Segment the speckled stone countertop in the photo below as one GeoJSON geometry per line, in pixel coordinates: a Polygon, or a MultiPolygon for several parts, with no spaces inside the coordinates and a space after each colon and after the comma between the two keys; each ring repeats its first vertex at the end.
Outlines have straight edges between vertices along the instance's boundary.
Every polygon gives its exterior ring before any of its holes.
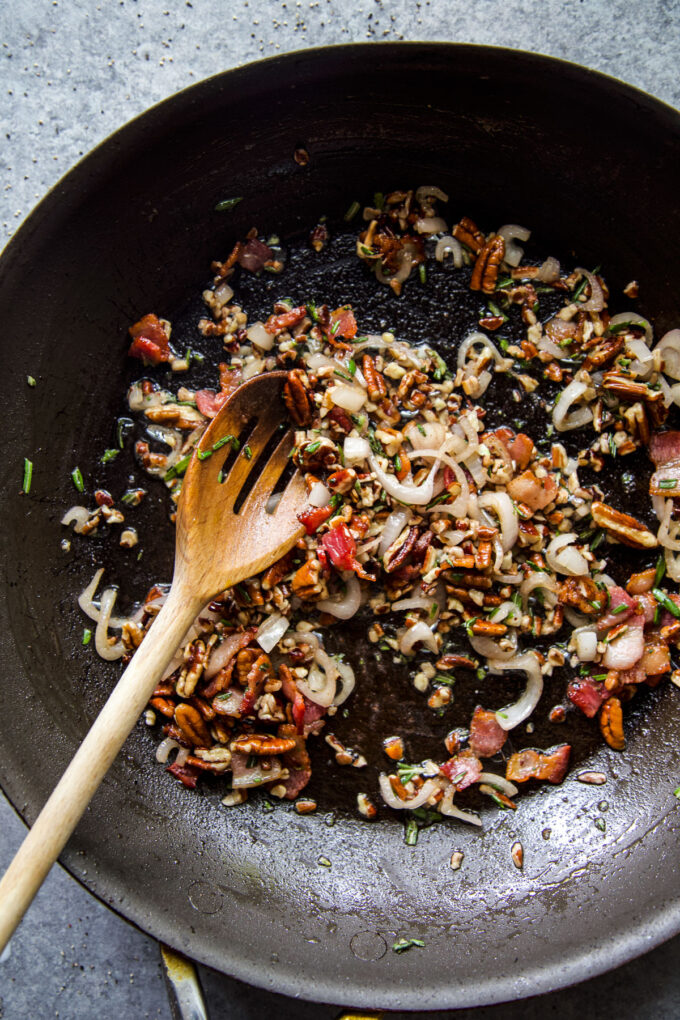
{"type": "MultiPolygon", "coordinates": [[[[507,46],[562,57],[625,80],[679,108],[680,5],[674,0],[479,0],[412,0],[409,4],[380,0],[233,0],[176,0],[165,4],[151,0],[110,0],[96,4],[83,0],[22,0],[0,6],[0,121],[3,135],[0,235],[6,242],[46,191],[83,155],[133,116],[184,87],[224,69],[279,52],[320,45],[371,40],[445,40],[507,46]]],[[[59,1017],[88,1019],[92,1017],[170,1017],[156,943],[107,910],[57,866],[53,871],[0,964],[0,1019],[59,1017]]],[[[557,1016],[674,1018],[680,1015],[680,942],[678,938],[616,971],[577,987],[523,1003],[455,1013],[457,1020],[557,1016]]],[[[255,990],[213,972],[201,971],[212,1016],[254,1020],[266,1017],[306,1020],[336,1017],[338,1009],[290,1001],[255,990]]],[[[0,867],[5,868],[22,837],[23,825],[0,794],[0,867]]]]}

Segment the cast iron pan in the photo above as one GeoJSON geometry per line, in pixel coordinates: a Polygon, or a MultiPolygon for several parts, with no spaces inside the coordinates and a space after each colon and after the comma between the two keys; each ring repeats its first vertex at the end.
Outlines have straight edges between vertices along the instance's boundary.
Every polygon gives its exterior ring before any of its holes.
{"type": "MultiPolygon", "coordinates": [[[[131,370],[125,359],[125,330],[138,316],[152,310],[175,320],[175,338],[197,346],[194,297],[209,279],[209,264],[254,225],[292,243],[289,275],[252,286],[251,300],[263,307],[277,295],[356,302],[366,331],[389,325],[413,339],[428,338],[450,353],[477,312],[472,306],[459,316],[445,306],[443,272],[426,288],[408,284],[402,301],[376,290],[353,259],[339,226],[349,203],[395,187],[435,183],[450,193],[449,220],[467,213],[489,229],[509,221],[533,226],[542,253],[578,254],[577,264],[602,264],[615,294],[634,274],[640,282],[642,312],[654,318],[658,333],[680,322],[680,296],[675,271],[680,208],[677,202],[680,120],[676,112],[622,84],[565,63],[511,51],[441,44],[371,44],[297,53],[226,73],[180,93],[125,127],[79,164],[40,205],[4,253],[0,286],[5,405],[0,512],[3,672],[0,690],[0,782],[27,822],[32,822],[118,673],[80,644],[84,621],[72,605],[97,561],[120,586],[123,606],[142,596],[149,579],[170,580],[172,549],[163,492],[155,490],[139,523],[143,559],[97,539],[60,551],[62,508],[75,500],[69,472],[78,463],[90,489],[102,484],[119,496],[134,465],[128,448],[112,466],[100,466],[131,370]],[[326,213],[336,240],[324,260],[295,253],[295,240],[326,213]],[[35,463],[32,494],[19,495],[24,455],[35,463]],[[214,212],[217,200],[245,196],[231,214],[214,212]],[[300,146],[310,154],[306,167],[292,159],[300,146]]],[[[343,807],[376,776],[334,772],[326,785],[317,778],[327,745],[316,752],[318,813],[301,819],[287,805],[269,813],[257,797],[239,810],[224,810],[216,785],[197,795],[176,784],[153,760],[154,738],[140,723],[63,855],[64,864],[96,895],[147,931],[197,959],[262,987],[321,1001],[418,1010],[496,1002],[556,988],[614,966],[680,930],[680,905],[674,876],[680,816],[672,793],[680,774],[677,699],[668,685],[637,700],[629,716],[627,753],[604,750],[587,721],[571,719],[551,742],[584,733],[574,765],[600,768],[610,776],[605,788],[574,781],[524,795],[514,817],[486,807],[484,833],[444,823],[426,830],[415,848],[407,847],[394,817],[367,824],[343,807]],[[398,956],[389,947],[398,936],[421,937],[427,946],[398,956]],[[525,846],[524,870],[514,869],[509,847],[519,837],[525,846]],[[448,868],[454,848],[466,853],[460,872],[448,868]]],[[[434,720],[403,674],[366,647],[356,629],[347,633],[363,662],[354,716],[336,728],[379,762],[367,736],[399,723],[411,750],[419,753],[425,732],[444,733],[449,720],[434,720]]],[[[549,737],[543,719],[560,694],[558,684],[541,702],[536,742],[549,737]]],[[[461,706],[477,692],[460,690],[461,706]]]]}

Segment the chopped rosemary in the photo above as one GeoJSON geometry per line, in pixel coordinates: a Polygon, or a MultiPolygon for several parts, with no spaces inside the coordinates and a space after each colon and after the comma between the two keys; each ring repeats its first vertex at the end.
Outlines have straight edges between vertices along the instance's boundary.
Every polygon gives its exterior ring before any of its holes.
{"type": "Polygon", "coordinates": [[[623,612],[624,612],[629,608],[626,603],[622,603],[622,604],[611,610],[612,615],[618,615],[623,612]]]}
{"type": "Polygon", "coordinates": [[[82,646],[86,646],[90,643],[92,636],[92,632],[88,627],[83,630],[82,642],[82,646]]]}
{"type": "Polygon", "coordinates": [[[665,479],[658,482],[659,488],[664,489],[673,489],[678,485],[677,480],[673,479],[665,479]]]}
{"type": "Polygon", "coordinates": [[[679,786],[674,789],[673,794],[676,798],[680,799],[680,786],[679,786]]]}
{"type": "Polygon", "coordinates": [[[376,192],[373,197],[373,201],[374,207],[380,211],[382,211],[384,207],[384,194],[380,192],[376,192]]]}
{"type": "Polygon", "coordinates": [[[350,382],[353,382],[353,377],[351,374],[343,372],[342,370],[336,368],[334,371],[334,374],[350,382]]]}
{"type": "Polygon", "coordinates": [[[22,492],[29,495],[31,487],[33,470],[33,463],[29,458],[24,458],[24,468],[23,475],[22,492]]]}
{"type": "Polygon", "coordinates": [[[665,575],[666,567],[665,558],[663,554],[659,556],[657,561],[654,582],[654,587],[658,589],[665,575]]]}
{"type": "Polygon", "coordinates": [[[605,532],[601,529],[595,536],[589,547],[592,552],[600,545],[603,540],[605,536],[605,532]]]}
{"type": "Polygon", "coordinates": [[[425,264],[421,263],[418,268],[419,273],[419,277],[421,284],[425,284],[427,279],[426,268],[425,264]]]}
{"type": "Polygon", "coordinates": [[[197,453],[197,456],[200,461],[203,461],[209,458],[213,455],[213,448],[203,451],[199,450],[197,453]]]}
{"type": "Polygon", "coordinates": [[[253,456],[253,452],[250,446],[246,445],[243,450],[244,455],[246,459],[251,460],[253,456]]]}
{"type": "Polygon", "coordinates": [[[360,203],[357,201],[353,201],[345,213],[343,219],[344,217],[345,222],[351,222],[356,216],[360,209],[360,203]]]}
{"type": "Polygon", "coordinates": [[[433,379],[438,382],[445,378],[448,374],[448,369],[446,363],[437,352],[429,348],[426,348],[426,352],[432,359],[436,367],[436,368],[433,374],[433,379]]]}
{"type": "Polygon", "coordinates": [[[415,819],[409,818],[406,823],[404,840],[407,846],[414,846],[417,844],[419,831],[417,823],[415,819]]]}
{"type": "Polygon", "coordinates": [[[175,478],[182,476],[185,472],[191,459],[191,453],[189,453],[169,469],[163,477],[166,482],[170,481],[175,478]]]}
{"type": "Polygon", "coordinates": [[[436,674],[433,678],[433,682],[443,684],[452,687],[455,685],[455,678],[447,676],[443,674],[436,674]]]}
{"type": "Polygon", "coordinates": [[[243,195],[238,197],[227,198],[217,202],[214,208],[217,212],[230,211],[233,209],[243,200],[243,195]]]}
{"type": "Polygon", "coordinates": [[[32,388],[36,387],[36,382],[35,378],[28,374],[27,378],[27,382],[28,386],[32,388]]]}
{"type": "Polygon", "coordinates": [[[311,454],[315,453],[319,449],[321,445],[321,441],[317,440],[308,446],[305,451],[306,454],[311,454]]]}
{"type": "Polygon", "coordinates": [[[238,450],[240,446],[239,440],[235,436],[228,434],[215,442],[212,447],[212,451],[215,452],[224,446],[230,443],[234,450],[238,450]]]}
{"type": "Polygon", "coordinates": [[[71,473],[71,478],[75,487],[78,492],[84,492],[84,482],[82,473],[79,467],[75,467],[71,473]]]}
{"type": "Polygon", "coordinates": [[[426,435],[426,431],[424,426],[420,423],[418,423],[417,428],[420,433],[424,436],[426,435]]]}
{"type": "Polygon", "coordinates": [[[105,464],[115,459],[118,455],[121,450],[113,448],[107,448],[101,458],[101,463],[105,464]]]}
{"type": "Polygon", "coordinates": [[[356,362],[352,357],[348,362],[348,370],[351,376],[354,377],[357,367],[356,362]]]}
{"type": "Polygon", "coordinates": [[[673,616],[677,619],[680,619],[680,609],[664,592],[657,588],[653,588],[652,593],[657,602],[673,616]]]}
{"type": "Polygon", "coordinates": [[[392,945],[392,950],[398,954],[407,951],[414,947],[425,948],[425,943],[423,940],[415,938],[405,939],[407,938],[401,938],[392,945]]]}

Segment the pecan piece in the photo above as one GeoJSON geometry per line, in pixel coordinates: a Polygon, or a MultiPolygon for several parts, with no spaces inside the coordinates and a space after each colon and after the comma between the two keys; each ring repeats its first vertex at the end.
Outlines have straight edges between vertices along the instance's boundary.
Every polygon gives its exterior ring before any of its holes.
{"type": "Polygon", "coordinates": [[[608,745],[615,750],[623,750],[625,746],[625,740],[623,732],[623,720],[622,705],[619,697],[611,697],[603,704],[600,714],[599,722],[601,731],[608,745]]]}
{"type": "Polygon", "coordinates": [[[297,426],[307,426],[311,420],[311,407],[303,381],[304,373],[297,368],[288,373],[288,377],[283,389],[283,398],[292,420],[297,426]]]}
{"type": "Polygon", "coordinates": [[[600,368],[614,359],[624,346],[625,338],[622,334],[618,336],[608,337],[591,350],[581,366],[587,371],[591,371],[595,369],[600,368]]]}
{"type": "Polygon", "coordinates": [[[276,755],[291,751],[296,747],[296,740],[292,738],[278,737],[271,734],[244,734],[233,740],[230,746],[231,751],[249,755],[276,755]]]}
{"type": "Polygon", "coordinates": [[[175,707],[175,703],[168,698],[162,697],[153,697],[149,703],[153,708],[167,718],[172,718],[174,715],[175,707]]]}
{"type": "Polygon", "coordinates": [[[276,335],[296,325],[304,319],[307,314],[307,310],[306,306],[299,306],[277,315],[273,315],[268,318],[264,325],[265,330],[272,335],[276,335]]]}
{"type": "Polygon", "coordinates": [[[309,598],[321,592],[321,585],[319,581],[321,570],[321,565],[318,559],[313,558],[305,562],[294,574],[291,583],[291,587],[294,594],[303,599],[309,598]]]}
{"type": "Polygon", "coordinates": [[[632,516],[623,513],[600,501],[593,501],[591,509],[592,518],[594,522],[623,544],[637,549],[649,549],[657,547],[658,543],[656,536],[632,516]]]}
{"type": "Polygon", "coordinates": [[[262,578],[262,590],[268,591],[275,587],[286,575],[291,570],[292,556],[292,552],[288,552],[271,566],[265,573],[262,578]]]}
{"type": "Polygon", "coordinates": [[[495,236],[485,244],[477,257],[470,281],[470,290],[481,291],[486,294],[494,294],[500,266],[505,254],[505,242],[503,237],[495,236]]]}
{"type": "Polygon", "coordinates": [[[210,747],[212,740],[205,722],[200,713],[195,707],[186,703],[181,703],[175,708],[174,718],[186,741],[192,747],[210,747]]]}
{"type": "Polygon", "coordinates": [[[404,562],[415,545],[419,534],[418,527],[410,527],[406,529],[402,533],[386,551],[383,557],[383,567],[386,573],[391,573],[398,569],[404,562]]]}
{"type": "Polygon", "coordinates": [[[328,478],[326,483],[331,492],[344,494],[348,492],[353,488],[357,478],[357,472],[352,468],[343,468],[332,473],[328,478]]]}
{"type": "Polygon", "coordinates": [[[459,223],[454,227],[452,233],[455,238],[472,250],[474,254],[478,254],[485,244],[485,240],[484,236],[475,223],[469,217],[463,217],[459,223]]]}
{"type": "Polygon", "coordinates": [[[504,623],[493,623],[492,621],[481,619],[475,619],[470,628],[475,635],[489,637],[500,637],[506,634],[508,629],[504,623]]]}
{"type": "Polygon", "coordinates": [[[595,582],[588,577],[570,577],[561,583],[558,595],[558,600],[561,605],[571,606],[588,616],[599,616],[602,611],[601,594],[595,582]]]}
{"type": "Polygon", "coordinates": [[[235,659],[236,675],[236,680],[244,687],[247,683],[247,677],[253,665],[261,653],[259,649],[253,648],[244,648],[238,652],[235,659]]]}
{"type": "Polygon", "coordinates": [[[485,541],[481,541],[478,546],[475,558],[475,568],[480,571],[483,571],[491,567],[492,555],[493,547],[491,542],[485,541]]]}
{"type": "Polygon", "coordinates": [[[668,411],[664,403],[664,395],[662,390],[651,390],[646,384],[637,382],[624,375],[613,370],[605,372],[602,384],[602,388],[611,392],[618,396],[621,401],[628,403],[633,403],[639,400],[643,401],[654,426],[658,427],[667,419],[668,411]]]}
{"type": "Polygon", "coordinates": [[[376,403],[388,394],[384,378],[377,370],[372,356],[368,354],[364,354],[362,361],[362,365],[363,373],[367,383],[368,394],[371,401],[376,403]]]}

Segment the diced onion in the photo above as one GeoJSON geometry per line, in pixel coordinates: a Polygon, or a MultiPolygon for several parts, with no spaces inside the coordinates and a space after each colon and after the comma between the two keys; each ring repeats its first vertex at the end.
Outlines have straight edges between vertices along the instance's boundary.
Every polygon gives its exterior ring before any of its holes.
{"type": "Polygon", "coordinates": [[[560,264],[558,260],[551,256],[544,261],[540,268],[536,278],[543,283],[552,283],[558,280],[560,275],[560,264]]]}
{"type": "Polygon", "coordinates": [[[155,757],[158,762],[163,764],[167,762],[171,751],[177,749],[179,750],[181,746],[177,741],[172,738],[167,737],[161,741],[157,748],[155,757]]]}
{"type": "Polygon", "coordinates": [[[538,658],[533,652],[528,652],[511,659],[495,663],[489,661],[489,666],[492,672],[501,673],[512,670],[517,670],[526,672],[528,679],[527,685],[522,695],[515,703],[495,713],[496,719],[501,728],[508,731],[514,728],[530,716],[540,699],[543,689],[543,679],[538,658]]]}
{"type": "Polygon", "coordinates": [[[517,637],[515,631],[512,631],[502,638],[504,647],[490,637],[478,636],[470,633],[468,640],[471,646],[477,654],[486,658],[491,661],[495,661],[500,662],[510,660],[516,655],[517,649],[517,637]]]}
{"type": "Polygon", "coordinates": [[[221,307],[229,303],[232,299],[234,295],[234,290],[226,280],[220,283],[214,290],[214,298],[217,304],[221,307]]]}
{"type": "Polygon", "coordinates": [[[274,334],[269,333],[262,322],[255,322],[246,330],[246,335],[249,340],[258,347],[263,350],[270,350],[274,343],[274,334]]]}
{"type": "Polygon", "coordinates": [[[508,494],[504,492],[483,492],[478,497],[478,505],[481,510],[491,510],[496,514],[500,527],[500,536],[504,553],[510,551],[517,541],[519,531],[518,520],[513,503],[508,494]]]}
{"type": "Polygon", "coordinates": [[[572,634],[572,639],[577,656],[581,662],[591,662],[595,660],[597,655],[597,634],[594,628],[588,627],[576,629],[572,634]]]}
{"type": "Polygon", "coordinates": [[[447,431],[444,425],[437,421],[433,422],[410,422],[403,431],[414,450],[441,447],[447,438],[447,431]]]}
{"type": "Polygon", "coordinates": [[[381,467],[376,456],[371,453],[369,457],[369,462],[372,470],[383,488],[389,495],[403,503],[420,506],[429,503],[433,497],[434,478],[439,466],[439,461],[435,461],[429,474],[423,483],[417,486],[412,484],[410,485],[398,482],[394,475],[388,475],[381,467]]]}
{"type": "Polygon", "coordinates": [[[366,401],[366,395],[365,391],[356,387],[343,384],[337,384],[329,388],[327,392],[332,402],[338,406],[353,413],[358,412],[366,401]]]}
{"type": "Polygon", "coordinates": [[[379,780],[380,791],[383,799],[388,805],[396,810],[402,810],[406,809],[413,810],[425,804],[429,799],[439,788],[439,784],[437,779],[427,779],[418,792],[407,800],[402,800],[395,793],[392,788],[388,776],[384,773],[380,773],[379,780]]]}
{"type": "Polygon", "coordinates": [[[109,623],[117,595],[117,590],[113,588],[104,589],[101,598],[100,613],[95,632],[95,647],[99,656],[107,661],[114,661],[122,657],[125,651],[123,643],[119,640],[111,644],[108,635],[109,623]]]}
{"type": "Polygon", "coordinates": [[[659,352],[662,358],[664,373],[674,379],[680,380],[680,329],[674,329],[667,332],[659,341],[654,349],[654,353],[659,352]]]}
{"type": "Polygon", "coordinates": [[[399,649],[402,654],[409,655],[413,653],[413,647],[416,643],[420,642],[431,651],[435,653],[439,652],[439,646],[436,637],[424,621],[420,620],[411,627],[406,629],[401,635],[399,639],[399,649]]]}
{"type": "Polygon", "coordinates": [[[362,437],[348,436],[344,439],[343,450],[345,465],[364,462],[371,456],[371,450],[369,442],[362,437]]]}
{"type": "Polygon", "coordinates": [[[265,620],[260,626],[256,634],[256,639],[261,648],[267,653],[271,652],[287,631],[289,626],[289,622],[287,618],[280,613],[274,613],[265,620]]]}
{"type": "Polygon", "coordinates": [[[582,268],[577,268],[576,271],[587,278],[591,289],[591,297],[585,302],[576,302],[580,310],[599,312],[603,310],[605,306],[605,301],[601,285],[594,274],[582,268]]]}
{"type": "Polygon", "coordinates": [[[391,512],[383,524],[381,539],[378,551],[380,557],[382,557],[388,549],[402,532],[410,520],[412,515],[410,510],[406,509],[400,509],[391,512]]]}
{"type": "Polygon", "coordinates": [[[520,593],[522,597],[523,607],[526,612],[530,594],[538,588],[548,593],[548,598],[543,600],[551,607],[557,602],[557,582],[551,575],[544,571],[532,571],[530,575],[524,579],[520,585],[520,593]]]}
{"type": "Polygon", "coordinates": [[[463,264],[464,256],[463,248],[460,242],[454,237],[448,235],[438,240],[435,251],[435,257],[437,261],[441,262],[445,261],[447,255],[451,254],[453,258],[453,263],[456,268],[461,268],[463,264]]]}
{"type": "Polygon", "coordinates": [[[453,799],[456,789],[454,785],[450,784],[438,806],[439,811],[446,816],[455,818],[463,822],[477,826],[482,828],[482,821],[477,815],[471,812],[461,810],[453,804],[453,799]]]}
{"type": "Polygon", "coordinates": [[[67,526],[71,524],[75,524],[74,529],[74,533],[81,534],[84,525],[90,518],[90,511],[86,508],[82,506],[73,506],[65,513],[61,520],[62,525],[67,526]]]}
{"type": "Polygon", "coordinates": [[[538,350],[548,353],[555,359],[560,360],[567,356],[565,350],[548,337],[544,335],[538,342],[537,345],[538,350]]]}
{"type": "Polygon", "coordinates": [[[630,366],[630,371],[634,373],[640,380],[646,380],[651,375],[654,368],[654,356],[644,340],[637,338],[627,338],[625,344],[626,354],[633,359],[630,366]]]}
{"type": "Polygon", "coordinates": [[[333,701],[333,706],[339,706],[344,703],[354,690],[355,684],[355,676],[352,667],[347,663],[337,659],[336,663],[341,684],[341,690],[336,695],[333,701]]]}
{"type": "Polygon", "coordinates": [[[581,427],[591,421],[593,417],[592,409],[585,404],[570,412],[570,408],[581,398],[588,388],[586,383],[575,379],[563,390],[558,399],[553,410],[553,421],[556,429],[561,432],[581,427]]]}
{"type": "Polygon", "coordinates": [[[316,602],[315,606],[319,611],[331,614],[339,619],[346,620],[354,616],[361,604],[361,587],[355,573],[349,571],[342,574],[346,585],[343,596],[336,596],[316,602]]]}
{"type": "Polygon", "coordinates": [[[485,783],[497,789],[508,797],[514,797],[518,792],[518,787],[504,777],[496,774],[485,772],[481,772],[477,778],[476,783],[485,783]]]}
{"type": "Polygon", "coordinates": [[[489,618],[495,623],[507,622],[511,626],[519,626],[522,618],[522,609],[514,602],[509,600],[502,603],[492,613],[489,618]]]}
{"type": "Polygon", "coordinates": [[[477,345],[485,347],[492,353],[495,360],[498,364],[504,366],[509,363],[490,339],[480,332],[472,332],[461,344],[458,351],[457,362],[459,369],[464,367],[468,352],[471,348],[477,345]]]}
{"type": "Polygon", "coordinates": [[[549,565],[554,572],[569,576],[582,576],[588,574],[589,570],[588,562],[575,545],[579,537],[574,533],[563,533],[552,539],[546,550],[546,558],[549,565]]]}
{"type": "Polygon", "coordinates": [[[419,186],[414,194],[417,202],[422,205],[427,198],[435,198],[445,203],[449,201],[449,196],[442,190],[439,187],[431,185],[432,186],[419,186]]]}
{"type": "Polygon", "coordinates": [[[276,493],[272,493],[267,500],[265,507],[265,512],[270,515],[275,512],[280,502],[283,495],[283,491],[276,493]]]}
{"type": "Polygon", "coordinates": [[[504,261],[509,265],[513,267],[517,267],[521,261],[524,251],[520,246],[514,243],[516,239],[524,242],[528,241],[531,235],[531,231],[526,228],[516,224],[508,224],[499,228],[497,235],[504,238],[505,244],[505,252],[504,261]]]}
{"type": "Polygon", "coordinates": [[[444,233],[447,229],[447,224],[442,217],[429,217],[419,218],[415,223],[415,228],[418,233],[428,235],[439,233],[444,233]]]}
{"type": "Polygon", "coordinates": [[[308,501],[313,507],[322,508],[327,506],[331,499],[331,494],[328,488],[321,482],[317,481],[312,486],[308,496],[308,501]]]}

